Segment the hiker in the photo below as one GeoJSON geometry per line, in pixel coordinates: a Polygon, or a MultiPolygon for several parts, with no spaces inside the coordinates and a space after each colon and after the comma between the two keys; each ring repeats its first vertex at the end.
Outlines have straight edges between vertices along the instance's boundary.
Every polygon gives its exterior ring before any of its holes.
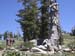
{"type": "Polygon", "coordinates": [[[15,42],[13,37],[10,36],[10,33],[6,39],[6,44],[7,48],[13,47],[12,46],[14,43],[15,42]]]}
{"type": "Polygon", "coordinates": [[[7,48],[11,46],[10,40],[10,36],[8,34],[8,37],[6,39],[6,46],[7,48]]]}
{"type": "Polygon", "coordinates": [[[14,43],[14,41],[15,43],[14,38],[10,38],[10,42],[12,47],[14,43]]]}

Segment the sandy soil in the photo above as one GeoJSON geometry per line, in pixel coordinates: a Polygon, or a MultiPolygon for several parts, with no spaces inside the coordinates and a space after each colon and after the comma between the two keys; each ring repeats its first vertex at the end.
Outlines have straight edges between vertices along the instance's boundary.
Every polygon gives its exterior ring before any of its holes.
{"type": "Polygon", "coordinates": [[[0,51],[0,56],[2,56],[3,51],[0,51]]]}

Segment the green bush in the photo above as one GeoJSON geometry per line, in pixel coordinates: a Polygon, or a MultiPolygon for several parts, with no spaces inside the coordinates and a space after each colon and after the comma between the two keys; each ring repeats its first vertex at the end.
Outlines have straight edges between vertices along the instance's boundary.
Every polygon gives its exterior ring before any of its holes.
{"type": "Polygon", "coordinates": [[[25,48],[30,48],[34,47],[33,42],[25,42],[24,44],[25,48]]]}
{"type": "Polygon", "coordinates": [[[1,55],[4,56],[23,56],[19,51],[11,50],[7,50],[1,55]]]}
{"type": "Polygon", "coordinates": [[[63,52],[63,55],[61,56],[75,56],[75,53],[67,52],[63,52]]]}
{"type": "Polygon", "coordinates": [[[5,41],[1,41],[0,39],[0,50],[4,49],[6,46],[5,41]]]}
{"type": "Polygon", "coordinates": [[[75,41],[73,42],[68,44],[68,47],[73,48],[75,48],[75,41]]]}
{"type": "Polygon", "coordinates": [[[3,54],[2,56],[75,56],[75,53],[67,52],[63,52],[61,53],[57,52],[51,55],[49,54],[43,54],[39,53],[41,54],[37,53],[33,53],[29,52],[29,53],[18,51],[12,50],[14,51],[10,50],[6,50],[3,54]]]}
{"type": "Polygon", "coordinates": [[[3,50],[5,48],[2,46],[0,46],[0,50],[3,50]]]}

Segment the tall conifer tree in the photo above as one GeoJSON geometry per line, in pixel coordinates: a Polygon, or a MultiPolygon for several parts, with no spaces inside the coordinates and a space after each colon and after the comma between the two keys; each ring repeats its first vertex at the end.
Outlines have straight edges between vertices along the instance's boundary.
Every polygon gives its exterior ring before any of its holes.
{"type": "Polygon", "coordinates": [[[37,15],[37,0],[21,0],[20,3],[21,1],[24,7],[24,9],[19,10],[19,14],[16,15],[18,16],[22,19],[19,19],[18,21],[20,24],[23,32],[23,36],[24,42],[27,41],[32,40],[30,39],[37,38],[35,37],[39,35],[36,33],[39,33],[36,23],[37,15]]]}
{"type": "Polygon", "coordinates": [[[41,32],[41,38],[46,39],[44,38],[48,38],[48,30],[49,32],[48,27],[48,11],[47,0],[41,0],[42,5],[40,9],[41,11],[41,29],[40,34],[41,32]]]}

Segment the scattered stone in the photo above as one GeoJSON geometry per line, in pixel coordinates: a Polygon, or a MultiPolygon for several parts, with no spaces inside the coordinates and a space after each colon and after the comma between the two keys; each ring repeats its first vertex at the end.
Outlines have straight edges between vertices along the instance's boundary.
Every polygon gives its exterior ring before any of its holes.
{"type": "Polygon", "coordinates": [[[32,42],[34,46],[37,46],[37,40],[35,39],[29,41],[32,42]]]}
{"type": "Polygon", "coordinates": [[[28,51],[30,49],[28,48],[21,48],[18,50],[23,51],[28,51]]]}
{"type": "Polygon", "coordinates": [[[70,52],[73,53],[75,53],[75,51],[70,52]]]}
{"type": "Polygon", "coordinates": [[[45,49],[43,50],[48,49],[42,45],[38,46],[37,47],[37,48],[41,49],[45,49]]]}
{"type": "Polygon", "coordinates": [[[47,51],[45,51],[36,47],[34,47],[30,50],[33,52],[41,53],[46,54],[47,54],[47,51]]]}
{"type": "Polygon", "coordinates": [[[13,50],[16,48],[12,47],[9,49],[13,50]]]}
{"type": "Polygon", "coordinates": [[[63,51],[66,52],[70,52],[73,51],[69,48],[64,48],[63,51]]]}

